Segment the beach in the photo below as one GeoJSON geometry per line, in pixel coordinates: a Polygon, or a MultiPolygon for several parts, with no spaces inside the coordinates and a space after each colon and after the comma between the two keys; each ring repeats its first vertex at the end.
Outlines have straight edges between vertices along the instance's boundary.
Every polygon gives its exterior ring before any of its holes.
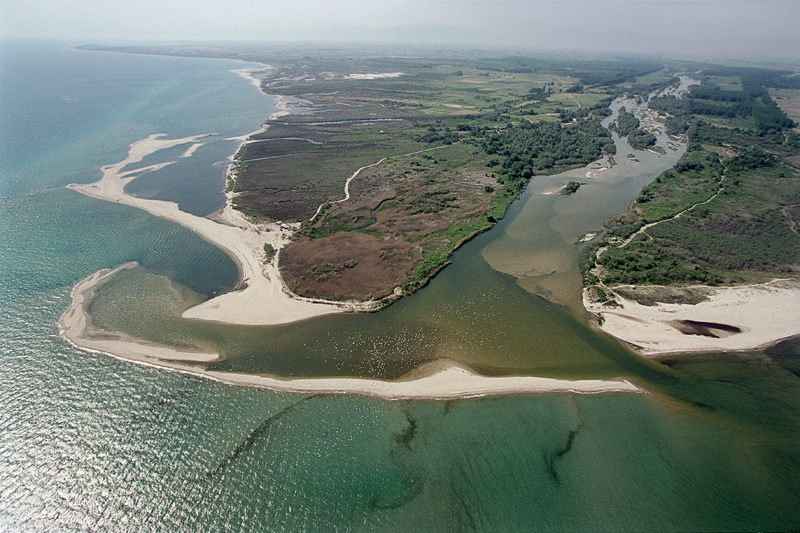
{"type": "Polygon", "coordinates": [[[608,392],[644,392],[641,388],[624,379],[598,380],[565,380],[526,376],[488,377],[477,374],[467,368],[452,361],[441,359],[416,369],[404,378],[393,381],[357,378],[331,378],[285,379],[262,375],[213,371],[201,365],[220,360],[217,354],[198,351],[181,350],[136,339],[121,333],[98,330],[93,327],[86,309],[95,291],[120,271],[135,267],[137,263],[127,263],[115,269],[105,269],[91,275],[76,285],[72,291],[72,303],[59,320],[59,329],[63,337],[76,347],[89,351],[106,354],[123,360],[186,373],[237,386],[251,386],[284,392],[342,394],[354,394],[389,400],[416,399],[449,399],[516,394],[525,394],[549,392],[570,392],[588,394],[608,392]]]}
{"type": "Polygon", "coordinates": [[[347,304],[331,304],[292,297],[283,290],[276,258],[269,262],[265,261],[264,245],[268,244],[278,251],[288,241],[288,235],[276,224],[254,224],[231,206],[232,193],[227,193],[227,203],[217,221],[193,215],[180,210],[175,202],[140,198],[124,192],[124,186],[144,172],[163,168],[168,162],[128,171],[124,170],[126,166],[141,161],[145,156],[170,147],[191,144],[183,156],[190,155],[208,134],[169,140],[160,134],[153,134],[147,138],[133,143],[125,160],[102,168],[103,177],[98,182],[87,184],[70,184],[68,188],[89,196],[138,208],[161,218],[175,222],[195,232],[204,239],[227,252],[238,264],[240,271],[240,282],[235,290],[216,297],[186,311],[183,317],[194,319],[242,325],[272,325],[289,323],[317,316],[354,309],[347,304]]]}
{"type": "MultiPolygon", "coordinates": [[[[765,347],[787,338],[800,335],[800,280],[774,280],[767,283],[727,287],[692,286],[687,289],[702,293],[706,300],[693,304],[658,303],[654,305],[644,305],[613,292],[619,307],[608,306],[591,300],[587,289],[583,295],[584,308],[599,319],[599,329],[623,341],[640,353],[649,356],[686,352],[719,352],[752,350],[765,347]]],[[[624,286],[627,291],[644,290],[631,286],[624,286]]]]}

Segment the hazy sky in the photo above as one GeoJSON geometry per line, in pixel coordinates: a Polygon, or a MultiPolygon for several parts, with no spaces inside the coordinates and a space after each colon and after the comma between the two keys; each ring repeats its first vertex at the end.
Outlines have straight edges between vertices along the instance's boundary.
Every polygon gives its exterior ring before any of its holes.
{"type": "Polygon", "coordinates": [[[753,58],[800,59],[800,0],[335,0],[0,0],[0,35],[9,36],[50,37],[88,44],[116,41],[237,40],[280,41],[295,40],[380,42],[405,40],[409,42],[512,47],[546,51],[633,52],[679,55],[753,58]]]}

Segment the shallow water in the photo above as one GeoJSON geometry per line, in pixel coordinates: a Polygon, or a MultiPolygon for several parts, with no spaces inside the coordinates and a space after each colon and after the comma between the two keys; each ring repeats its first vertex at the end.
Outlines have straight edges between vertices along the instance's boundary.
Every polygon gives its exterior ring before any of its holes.
{"type": "MultiPolygon", "coordinates": [[[[695,355],[654,362],[635,357],[610,338],[593,332],[569,312],[524,290],[527,281],[496,270],[505,239],[515,239],[506,253],[526,262],[524,251],[549,243],[555,254],[577,254],[568,244],[582,230],[582,194],[593,190],[588,183],[574,197],[538,197],[539,177],[505,220],[458,251],[452,264],[422,290],[375,315],[333,316],[270,331],[228,332],[205,326],[182,338],[221,347],[232,356],[226,367],[302,374],[325,373],[390,375],[402,373],[409,363],[444,356],[459,358],[485,372],[582,377],[631,376],[649,394],[548,394],[439,402],[387,402],[351,396],[289,394],[229,386],[76,350],[59,338],[55,325],[75,283],[95,271],[136,259],[144,266],[121,276],[95,304],[105,320],[134,323],[148,312],[156,326],[138,325],[148,335],[173,335],[187,326],[167,318],[177,313],[175,294],[186,300],[203,298],[236,282],[236,268],[226,255],[182,228],[130,208],[88,198],[62,188],[69,182],[97,180],[100,166],[123,160],[130,143],[162,131],[172,138],[215,132],[222,138],[254,131],[275,108],[243,79],[229,71],[240,63],[66,51],[52,44],[3,42],[0,53],[2,91],[0,218],[0,402],[0,529],[14,531],[240,531],[622,530],[798,530],[800,501],[800,388],[798,343],[786,343],[764,354],[695,355]],[[550,206],[557,222],[545,225],[548,214],[527,214],[539,200],[550,206]]],[[[571,268],[565,265],[553,292],[569,293],[571,268]]],[[[638,186],[620,180],[620,197],[608,196],[627,209],[625,195],[638,186]]],[[[209,159],[191,157],[183,163],[206,173],[209,159]]],[[[219,193],[212,179],[195,196],[219,193]]],[[[169,183],[148,184],[169,196],[169,183]]],[[[534,275],[532,285],[549,285],[534,275]]]]}

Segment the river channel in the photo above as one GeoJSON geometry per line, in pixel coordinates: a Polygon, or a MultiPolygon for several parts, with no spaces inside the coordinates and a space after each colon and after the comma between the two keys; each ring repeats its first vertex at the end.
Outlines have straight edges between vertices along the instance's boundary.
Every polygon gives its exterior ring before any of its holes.
{"type": "MultiPolygon", "coordinates": [[[[631,355],[618,344],[588,327],[588,318],[580,303],[581,283],[577,260],[582,247],[575,242],[588,232],[600,230],[608,218],[625,211],[640,189],[677,161],[683,150],[661,133],[658,144],[672,146],[663,154],[635,150],[614,134],[617,146],[616,165],[604,159],[586,167],[557,175],[535,177],[521,198],[512,205],[505,219],[455,252],[452,263],[421,290],[375,314],[331,315],[286,326],[246,327],[210,324],[180,319],[180,312],[201,300],[189,288],[141,267],[121,273],[99,290],[89,310],[97,326],[153,341],[220,352],[225,360],[213,366],[219,370],[275,374],[290,377],[353,376],[394,379],[425,363],[446,357],[491,375],[521,374],[573,378],[630,377],[630,372],[618,363],[631,355]],[[556,192],[571,179],[584,183],[577,193],[566,197],[556,192]]],[[[622,102],[614,102],[615,115],[622,102]]]]}
{"type": "MultiPolygon", "coordinates": [[[[10,120],[2,123],[4,164],[1,175],[3,289],[0,299],[0,529],[4,531],[191,532],[226,531],[800,531],[800,341],[785,343],[768,354],[703,354],[648,361],[588,327],[579,307],[574,238],[599,227],[606,216],[624,211],[640,186],[674,157],[630,151],[620,142],[618,165],[590,180],[583,172],[535,179],[504,220],[457,251],[451,264],[421,290],[376,314],[331,316],[276,328],[235,328],[180,320],[181,309],[236,283],[236,264],[187,229],[132,208],[88,198],[63,188],[67,183],[95,181],[102,165],[123,160],[130,143],[162,131],[172,138],[217,131],[221,140],[253,130],[274,110],[250,84],[228,70],[242,64],[210,60],[77,51],[52,43],[2,43],[2,85],[10,120]],[[483,372],[575,377],[628,377],[648,393],[549,393],[441,401],[387,401],[353,395],[290,393],[227,385],[78,350],[59,337],[55,324],[69,304],[71,287],[94,271],[136,260],[143,266],[120,275],[100,290],[91,310],[96,322],[142,338],[221,351],[228,359],[217,367],[289,375],[354,375],[393,377],[438,356],[458,359],[483,372]],[[542,195],[572,177],[587,183],[572,197],[542,195]],[[556,304],[536,295],[547,289],[556,304]]],[[[209,210],[201,200],[222,189],[220,168],[205,168],[200,152],[166,169],[169,180],[208,174],[208,187],[171,187],[183,206],[209,210]]],[[[222,164],[230,152],[225,141],[206,146],[222,164]]]]}

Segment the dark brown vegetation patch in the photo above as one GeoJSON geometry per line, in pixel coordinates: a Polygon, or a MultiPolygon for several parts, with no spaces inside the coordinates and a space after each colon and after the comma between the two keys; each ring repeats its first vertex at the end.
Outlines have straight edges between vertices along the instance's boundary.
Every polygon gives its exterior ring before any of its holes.
{"type": "Polygon", "coordinates": [[[421,250],[413,244],[390,236],[377,236],[361,233],[339,233],[332,236],[311,240],[302,238],[283,249],[280,260],[281,273],[287,285],[300,296],[338,300],[362,300],[379,299],[392,293],[395,287],[404,283],[417,263],[421,250]]]}

